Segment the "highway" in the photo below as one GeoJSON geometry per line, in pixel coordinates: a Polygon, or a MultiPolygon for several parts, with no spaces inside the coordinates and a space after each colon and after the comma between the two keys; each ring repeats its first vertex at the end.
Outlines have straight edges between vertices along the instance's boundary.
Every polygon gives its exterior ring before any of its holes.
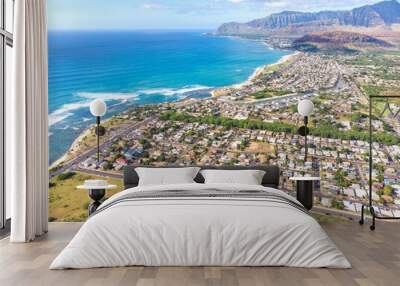
{"type": "Polygon", "coordinates": [[[87,169],[79,167],[75,167],[74,170],[80,172],[87,174],[91,174],[91,175],[103,177],[107,178],[120,179],[122,180],[123,178],[123,174],[114,173],[97,170],[87,169]]]}

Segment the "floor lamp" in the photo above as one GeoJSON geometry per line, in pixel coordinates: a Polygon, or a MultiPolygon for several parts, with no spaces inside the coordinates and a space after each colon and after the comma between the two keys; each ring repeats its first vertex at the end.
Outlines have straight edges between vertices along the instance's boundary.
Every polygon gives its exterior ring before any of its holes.
{"type": "MultiPolygon", "coordinates": [[[[318,177],[312,177],[306,176],[303,170],[303,176],[299,177],[292,177],[289,179],[296,182],[296,196],[297,200],[301,202],[306,209],[311,210],[313,206],[313,202],[314,196],[313,197],[314,182],[321,179],[318,177]]],[[[298,108],[298,113],[304,117],[304,125],[298,129],[298,134],[305,137],[305,147],[304,162],[307,162],[308,150],[308,144],[307,137],[309,133],[308,120],[309,116],[313,113],[314,109],[314,104],[308,98],[303,100],[299,101],[297,108],[298,108]]]]}
{"type": "Polygon", "coordinates": [[[107,110],[107,108],[106,104],[103,100],[99,99],[97,99],[90,103],[90,111],[92,115],[96,117],[96,126],[95,133],[97,136],[97,161],[99,164],[100,160],[100,137],[105,135],[105,127],[104,127],[100,125],[101,121],[101,116],[104,116],[107,110]]]}
{"type": "Polygon", "coordinates": [[[372,219],[372,223],[370,226],[370,230],[375,230],[375,219],[390,220],[400,220],[400,217],[392,216],[381,216],[376,213],[372,202],[372,198],[373,184],[372,180],[373,166],[373,138],[372,115],[373,117],[372,110],[372,101],[375,99],[400,99],[400,95],[370,95],[369,98],[369,169],[368,188],[369,192],[368,199],[368,205],[362,203],[361,210],[361,217],[359,222],[362,226],[364,223],[364,209],[369,209],[372,219]]]}
{"type": "Polygon", "coordinates": [[[298,113],[304,117],[304,126],[300,127],[298,131],[298,134],[305,137],[305,154],[304,159],[305,163],[307,161],[308,151],[308,146],[307,137],[309,133],[308,122],[308,117],[313,113],[314,109],[314,105],[312,101],[308,99],[305,99],[298,102],[298,113]]]}

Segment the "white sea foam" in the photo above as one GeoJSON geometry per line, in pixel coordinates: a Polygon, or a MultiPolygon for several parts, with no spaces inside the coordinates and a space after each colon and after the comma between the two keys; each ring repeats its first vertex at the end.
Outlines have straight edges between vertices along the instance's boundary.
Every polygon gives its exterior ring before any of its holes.
{"type": "MultiPolygon", "coordinates": [[[[82,108],[87,108],[90,106],[91,100],[95,99],[100,98],[106,101],[113,100],[117,100],[122,102],[120,103],[124,103],[130,100],[138,100],[138,93],[97,93],[85,92],[81,92],[76,94],[76,96],[87,99],[85,101],[74,103],[65,104],[60,108],[56,110],[49,115],[49,127],[57,123],[61,122],[75,113],[72,112],[82,108]]],[[[83,121],[87,121],[91,119],[88,118],[83,118],[83,121]]]]}
{"type": "Polygon", "coordinates": [[[109,100],[134,100],[138,99],[138,94],[136,93],[105,93],[97,92],[99,93],[93,92],[80,92],[76,94],[76,95],[83,98],[90,99],[102,99],[106,101],[109,100]]]}
{"type": "MultiPolygon", "coordinates": [[[[85,101],[74,103],[65,104],[60,108],[56,110],[49,115],[49,127],[64,120],[74,114],[73,112],[79,109],[83,108],[87,108],[90,106],[91,100],[100,98],[106,101],[115,100],[120,102],[113,105],[123,104],[129,101],[135,100],[139,100],[140,95],[154,95],[158,94],[166,96],[176,96],[180,99],[184,98],[189,93],[205,89],[209,89],[211,87],[200,85],[192,85],[190,86],[185,86],[182,88],[163,88],[147,89],[141,90],[137,92],[126,93],[122,93],[80,92],[75,94],[75,96],[86,99],[85,101]]],[[[91,120],[87,118],[84,118],[81,120],[86,121],[91,120]]]]}
{"type": "Polygon", "coordinates": [[[275,50],[271,45],[265,42],[262,43],[266,46],[267,46],[268,49],[272,51],[275,50]]]}
{"type": "Polygon", "coordinates": [[[66,125],[60,128],[57,128],[61,130],[66,130],[70,128],[70,125],[66,125]]]}
{"type": "Polygon", "coordinates": [[[57,123],[62,121],[70,116],[74,115],[71,113],[62,113],[61,110],[57,110],[49,115],[48,120],[48,125],[51,126],[57,123]]]}
{"type": "Polygon", "coordinates": [[[159,88],[140,90],[138,92],[139,94],[152,95],[158,94],[166,96],[177,96],[205,89],[210,89],[211,87],[200,85],[192,85],[190,86],[185,86],[181,88],[159,88]]]}
{"type": "Polygon", "coordinates": [[[74,111],[81,108],[88,107],[90,106],[90,102],[79,102],[77,103],[73,103],[65,104],[60,108],[56,110],[49,115],[49,126],[51,126],[64,120],[69,117],[73,115],[73,111],[74,111]]]}

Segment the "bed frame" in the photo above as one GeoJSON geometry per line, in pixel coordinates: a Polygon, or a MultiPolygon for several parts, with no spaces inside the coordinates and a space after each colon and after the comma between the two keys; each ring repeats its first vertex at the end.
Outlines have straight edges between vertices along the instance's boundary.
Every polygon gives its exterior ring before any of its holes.
{"type": "MultiPolygon", "coordinates": [[[[239,166],[199,166],[203,170],[209,169],[226,170],[262,170],[266,172],[263,178],[262,183],[263,186],[278,189],[279,187],[280,174],[280,170],[278,166],[251,166],[247,167],[239,166]]],[[[124,166],[124,172],[123,177],[124,189],[132,188],[138,186],[139,178],[135,170],[136,166],[124,166]]],[[[204,178],[199,172],[195,178],[195,182],[200,183],[204,183],[204,178]]],[[[157,167],[160,168],[181,168],[183,167],[171,166],[167,166],[163,167],[157,167]]],[[[151,167],[149,166],[139,166],[142,167],[151,167]]]]}

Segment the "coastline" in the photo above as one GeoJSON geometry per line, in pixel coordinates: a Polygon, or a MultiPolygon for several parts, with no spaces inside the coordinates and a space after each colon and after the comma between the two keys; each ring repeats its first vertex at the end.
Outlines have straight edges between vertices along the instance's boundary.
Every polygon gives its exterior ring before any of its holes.
{"type": "Polygon", "coordinates": [[[60,157],[56,160],[50,164],[49,169],[55,168],[66,161],[68,161],[69,152],[70,154],[74,149],[79,147],[79,144],[85,136],[90,135],[90,131],[91,127],[87,127],[89,128],[84,129],[80,134],[73,142],[65,153],[60,157]]]}
{"type": "Polygon", "coordinates": [[[225,92],[229,90],[236,89],[241,89],[249,86],[268,68],[269,68],[283,64],[290,61],[301,53],[302,52],[296,51],[295,52],[284,56],[277,61],[276,63],[268,64],[256,68],[252,75],[245,81],[241,83],[231,85],[223,87],[217,88],[211,91],[211,97],[216,97],[224,95],[225,92]]]}
{"type": "MultiPolygon", "coordinates": [[[[94,125],[89,125],[87,128],[83,129],[81,133],[74,140],[71,144],[68,149],[64,154],[54,161],[49,165],[49,169],[54,168],[55,168],[61,164],[67,162],[74,158],[69,158],[69,156],[73,156],[74,157],[80,153],[74,155],[74,152],[80,151],[82,154],[82,150],[79,150],[80,146],[80,144],[84,138],[88,137],[89,136],[95,136],[94,133],[94,125]]],[[[113,117],[112,116],[110,117],[102,120],[101,124],[106,126],[106,128],[110,128],[107,126],[111,121],[113,117]]],[[[83,152],[85,152],[88,150],[83,150],[83,152]]]]}
{"type": "MultiPolygon", "coordinates": [[[[268,68],[280,65],[290,61],[301,52],[296,51],[296,52],[286,55],[281,58],[275,63],[263,65],[255,69],[255,70],[244,82],[223,87],[212,89],[209,91],[210,95],[209,97],[204,97],[206,98],[222,96],[223,94],[218,93],[224,93],[229,90],[236,89],[241,89],[252,85],[255,80],[268,68]]],[[[69,158],[72,152],[77,150],[83,138],[90,134],[90,126],[83,130],[80,134],[73,142],[65,153],[55,161],[51,163],[49,169],[58,167],[62,163],[68,162],[72,158],[69,158]]],[[[193,99],[202,100],[197,98],[191,97],[190,95],[175,102],[161,103],[158,105],[172,104],[181,104],[193,98],[193,99]]],[[[109,119],[105,120],[108,121],[109,119]]]]}

